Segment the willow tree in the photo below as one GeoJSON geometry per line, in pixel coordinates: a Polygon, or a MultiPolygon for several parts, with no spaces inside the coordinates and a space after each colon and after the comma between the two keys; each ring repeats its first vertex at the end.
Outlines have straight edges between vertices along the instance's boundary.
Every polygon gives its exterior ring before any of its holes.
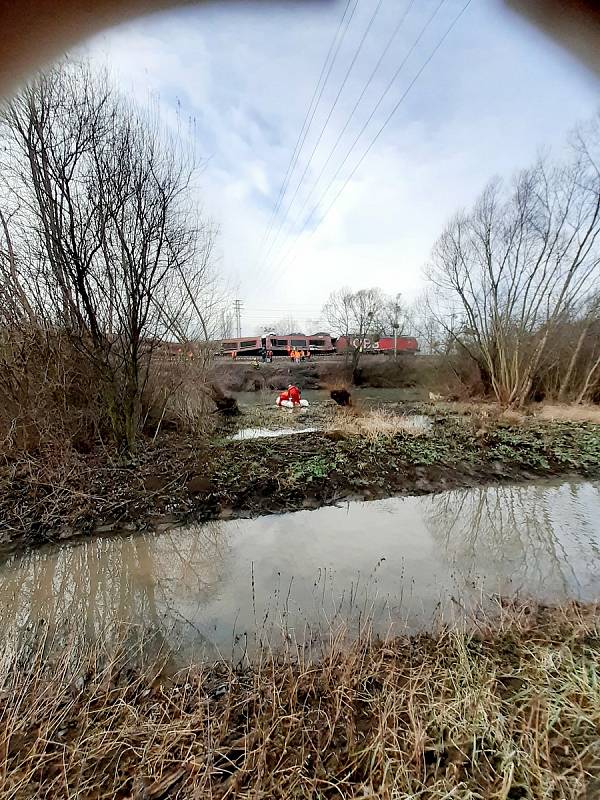
{"type": "Polygon", "coordinates": [[[520,406],[527,400],[550,343],[568,310],[580,306],[597,287],[600,259],[600,178],[590,149],[578,148],[568,164],[552,165],[541,159],[532,168],[522,171],[508,187],[498,180],[491,182],[470,211],[457,214],[449,223],[434,247],[428,276],[441,294],[462,318],[457,336],[479,364],[500,403],[507,406],[520,406]]]}

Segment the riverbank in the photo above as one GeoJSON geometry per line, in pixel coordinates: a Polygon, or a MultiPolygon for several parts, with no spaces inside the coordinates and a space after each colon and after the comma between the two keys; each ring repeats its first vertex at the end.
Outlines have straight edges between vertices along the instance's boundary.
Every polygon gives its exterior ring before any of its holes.
{"type": "Polygon", "coordinates": [[[473,416],[458,419],[446,413],[431,417],[430,429],[417,436],[411,429],[383,435],[350,434],[341,415],[338,429],[332,408],[311,410],[312,417],[285,417],[284,425],[306,426],[325,413],[328,429],[273,438],[232,441],[232,429],[209,439],[165,433],[154,442],[142,439],[136,461],[127,467],[113,462],[105,452],[40,454],[5,461],[0,470],[0,528],[3,547],[18,547],[111,530],[161,529],[174,523],[274,513],[331,504],[345,498],[372,499],[401,494],[422,494],[463,487],[547,477],[573,475],[592,477],[600,475],[600,426],[589,423],[524,421],[513,425],[502,421],[484,422],[473,416]]]}
{"type": "Polygon", "coordinates": [[[0,794],[19,800],[32,797],[161,798],[370,798],[520,798],[595,798],[600,790],[599,693],[600,633],[596,606],[571,605],[553,608],[499,604],[498,614],[467,631],[445,629],[437,634],[377,640],[365,633],[351,644],[334,630],[322,653],[264,652],[258,660],[237,669],[226,663],[200,666],[169,676],[156,661],[141,672],[124,655],[109,657],[101,642],[87,650],[65,649],[54,662],[25,651],[1,668],[0,741],[3,767],[0,773],[0,794]]]}
{"type": "MultiPolygon", "coordinates": [[[[342,386],[348,386],[352,378],[350,366],[342,356],[323,356],[296,364],[286,358],[276,358],[273,363],[259,363],[256,368],[251,359],[235,361],[220,359],[215,361],[209,377],[226,391],[233,392],[269,390],[274,391],[284,389],[293,381],[304,390],[328,390],[342,386]]],[[[381,355],[363,355],[355,377],[360,387],[416,389],[426,398],[429,390],[446,395],[460,392],[460,386],[447,359],[437,356],[399,356],[397,360],[381,355]]]]}

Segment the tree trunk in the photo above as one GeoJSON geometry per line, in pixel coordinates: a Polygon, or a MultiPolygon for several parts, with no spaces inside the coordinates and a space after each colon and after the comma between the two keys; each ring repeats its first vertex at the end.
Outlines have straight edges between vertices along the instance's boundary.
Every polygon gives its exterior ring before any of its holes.
{"type": "Polygon", "coordinates": [[[583,403],[583,402],[592,382],[594,374],[600,365],[600,354],[591,368],[588,373],[582,390],[577,398],[576,403],[579,404],[583,403]]]}
{"type": "Polygon", "coordinates": [[[564,402],[566,399],[575,365],[591,324],[591,315],[586,322],[578,339],[577,343],[570,360],[564,379],[562,380],[558,397],[559,401],[564,402]]]}
{"type": "Polygon", "coordinates": [[[361,353],[360,348],[355,348],[352,354],[352,373],[351,380],[353,385],[357,385],[360,381],[360,373],[359,366],[361,353]]]}

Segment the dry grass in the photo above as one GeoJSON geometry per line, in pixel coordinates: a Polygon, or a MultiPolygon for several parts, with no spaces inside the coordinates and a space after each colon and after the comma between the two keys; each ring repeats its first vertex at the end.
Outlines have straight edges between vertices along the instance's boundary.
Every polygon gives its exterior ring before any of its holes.
{"type": "Polygon", "coordinates": [[[518,425],[532,419],[547,421],[584,422],[600,423],[600,405],[586,405],[547,403],[533,403],[527,406],[523,410],[513,409],[503,409],[498,403],[489,401],[449,402],[444,401],[435,404],[435,409],[441,413],[460,415],[478,420],[483,420],[489,423],[499,421],[518,425]]]}
{"type": "Polygon", "coordinates": [[[72,446],[83,451],[88,450],[105,420],[101,409],[99,388],[93,370],[67,335],[26,326],[15,330],[3,330],[0,335],[0,394],[2,401],[0,408],[0,455],[13,456],[48,448],[58,451],[72,446]]]}
{"type": "Polygon", "coordinates": [[[401,433],[405,433],[413,435],[422,435],[428,431],[428,424],[422,417],[399,414],[393,410],[385,407],[365,410],[352,407],[338,412],[330,423],[330,430],[338,431],[346,435],[358,435],[371,440],[381,437],[391,437],[401,433]]]}
{"type": "Polygon", "coordinates": [[[534,415],[538,418],[543,420],[556,421],[588,422],[600,424],[600,406],[567,404],[563,405],[559,404],[544,404],[540,409],[534,411],[534,415]]]}
{"type": "Polygon", "coordinates": [[[97,649],[84,653],[66,650],[58,661],[48,666],[40,656],[4,666],[4,690],[0,699],[0,795],[5,798],[297,798],[400,798],[505,800],[597,797],[593,786],[600,773],[600,696],[599,671],[600,644],[596,607],[571,607],[560,609],[503,608],[500,619],[474,633],[444,631],[435,637],[399,638],[378,643],[365,637],[351,645],[334,638],[320,660],[265,655],[254,664],[238,672],[224,664],[192,670],[168,680],[155,671],[136,672],[120,657],[109,659],[97,649]]]}
{"type": "Polygon", "coordinates": [[[208,358],[201,353],[195,359],[163,359],[155,358],[151,366],[143,398],[144,418],[143,428],[150,434],[157,435],[161,428],[175,428],[182,431],[204,434],[212,432],[215,424],[214,404],[211,398],[211,388],[208,379],[208,358]]]}

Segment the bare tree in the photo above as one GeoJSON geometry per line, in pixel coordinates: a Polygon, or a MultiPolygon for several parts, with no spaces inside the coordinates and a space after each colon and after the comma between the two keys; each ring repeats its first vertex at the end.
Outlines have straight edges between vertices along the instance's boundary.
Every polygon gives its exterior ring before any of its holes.
{"type": "Polygon", "coordinates": [[[450,307],[457,301],[462,322],[454,334],[479,363],[499,401],[507,406],[520,406],[528,399],[554,334],[566,312],[582,303],[595,287],[599,274],[600,182],[594,163],[582,148],[568,164],[552,166],[543,160],[519,174],[508,190],[497,180],[489,184],[470,213],[461,212],[453,218],[434,247],[429,277],[450,307]]]}
{"type": "MultiPolygon", "coordinates": [[[[105,76],[96,76],[88,66],[67,63],[37,77],[2,109],[1,132],[5,146],[1,164],[4,192],[19,211],[22,228],[37,247],[28,282],[36,291],[19,293],[8,247],[1,279],[11,276],[10,294],[24,312],[29,306],[43,325],[65,331],[94,370],[97,389],[119,448],[126,454],[132,451],[140,420],[141,400],[156,343],[176,327],[189,335],[193,325],[209,338],[207,306],[214,305],[209,277],[215,232],[195,219],[190,184],[194,166],[154,120],[122,99],[111,87],[105,76]]],[[[4,238],[7,242],[7,221],[3,215],[4,238]]]]}
{"type": "Polygon", "coordinates": [[[323,309],[323,316],[327,321],[333,334],[345,337],[347,343],[346,354],[350,361],[352,381],[356,381],[361,356],[364,351],[366,339],[377,338],[396,318],[394,303],[387,298],[379,288],[364,289],[354,292],[348,288],[343,288],[330,295],[323,309]]]}
{"type": "Polygon", "coordinates": [[[409,322],[408,326],[419,340],[421,352],[431,355],[439,355],[448,356],[456,350],[459,340],[458,333],[461,332],[463,314],[458,310],[450,307],[444,302],[441,307],[438,303],[440,298],[436,293],[426,290],[420,295],[406,312],[409,322]]]}

